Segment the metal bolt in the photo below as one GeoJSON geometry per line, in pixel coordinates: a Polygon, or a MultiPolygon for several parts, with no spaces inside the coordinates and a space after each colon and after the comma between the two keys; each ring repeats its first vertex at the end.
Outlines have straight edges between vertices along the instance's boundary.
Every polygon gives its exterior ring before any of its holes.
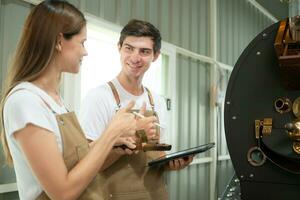
{"type": "Polygon", "coordinates": [[[233,116],[232,119],[235,120],[236,118],[236,116],[233,116]]]}
{"type": "Polygon", "coordinates": [[[245,177],[242,175],[239,177],[242,179],[245,177]]]}
{"type": "Polygon", "coordinates": [[[227,194],[227,197],[232,197],[233,195],[231,192],[227,194]]]}
{"type": "Polygon", "coordinates": [[[230,103],[230,101],[227,101],[226,104],[229,105],[230,103]]]}
{"type": "Polygon", "coordinates": [[[258,51],[256,54],[259,55],[262,53],[258,51]]]}
{"type": "Polygon", "coordinates": [[[252,178],[254,177],[254,174],[250,174],[249,177],[252,178]]]}
{"type": "Polygon", "coordinates": [[[268,35],[265,33],[263,33],[263,37],[266,37],[268,35]]]}

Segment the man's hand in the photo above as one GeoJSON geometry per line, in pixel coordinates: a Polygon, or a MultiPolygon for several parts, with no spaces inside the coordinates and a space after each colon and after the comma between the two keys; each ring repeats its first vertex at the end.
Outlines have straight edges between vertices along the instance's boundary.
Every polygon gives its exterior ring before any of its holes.
{"type": "MultiPolygon", "coordinates": [[[[149,140],[158,139],[157,137],[156,124],[155,126],[154,122],[157,122],[157,118],[155,116],[151,116],[149,117],[145,117],[143,118],[137,117],[136,126],[137,124],[137,130],[144,130],[148,139],[149,140]]],[[[140,109],[139,114],[144,115],[146,111],[146,104],[145,101],[140,109]]]]}
{"type": "Polygon", "coordinates": [[[182,158],[175,159],[168,162],[165,167],[166,170],[180,170],[184,168],[190,164],[193,160],[194,155],[190,155],[192,156],[189,156],[182,158]]]}

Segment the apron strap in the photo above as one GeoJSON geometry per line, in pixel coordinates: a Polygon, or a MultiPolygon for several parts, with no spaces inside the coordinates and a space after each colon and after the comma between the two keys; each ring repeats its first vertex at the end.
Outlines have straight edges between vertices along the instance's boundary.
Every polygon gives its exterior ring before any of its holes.
{"type": "Polygon", "coordinates": [[[116,102],[119,109],[121,108],[120,100],[119,95],[114,85],[110,80],[108,83],[108,84],[110,87],[112,91],[116,102]]]}
{"type": "Polygon", "coordinates": [[[153,112],[155,113],[154,104],[153,97],[150,91],[146,86],[145,88],[148,94],[149,102],[151,106],[153,112]]]}

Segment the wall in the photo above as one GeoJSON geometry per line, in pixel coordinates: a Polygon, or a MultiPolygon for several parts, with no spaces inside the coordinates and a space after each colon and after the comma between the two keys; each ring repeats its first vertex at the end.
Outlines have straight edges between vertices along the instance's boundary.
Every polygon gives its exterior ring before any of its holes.
{"type": "MultiPolygon", "coordinates": [[[[30,8],[29,4],[21,1],[15,0],[1,0],[0,3],[0,63],[0,78],[1,82],[3,81],[5,76],[7,67],[10,59],[16,47],[16,42],[20,36],[20,33],[23,26],[24,20],[27,15],[30,8]]],[[[14,173],[12,169],[4,165],[4,158],[2,152],[0,155],[0,163],[1,167],[0,174],[0,184],[6,184],[15,182],[15,178],[14,173]]],[[[0,199],[11,199],[16,198],[17,194],[13,192],[12,193],[0,194],[0,199]]]]}
{"type": "MultiPolygon", "coordinates": [[[[124,0],[69,0],[83,11],[119,25],[123,26],[132,18],[144,19],[151,22],[161,30],[163,40],[201,55],[209,57],[212,51],[211,44],[213,37],[211,32],[210,9],[210,0],[124,0]]],[[[212,65],[184,56],[177,54],[176,59],[177,83],[176,88],[177,92],[176,103],[173,108],[179,121],[176,128],[176,143],[175,148],[179,149],[209,142],[213,131],[210,126],[211,114],[211,109],[218,109],[211,106],[212,97],[211,90],[211,73],[212,65]]],[[[217,53],[216,57],[217,61],[233,66],[241,52],[254,36],[273,22],[246,0],[216,0],[217,4],[217,31],[217,53]]],[[[212,181],[216,181],[210,177],[212,173],[211,163],[196,164],[179,172],[173,172],[168,175],[169,188],[172,200],[179,199],[211,199],[210,187],[212,181]]],[[[0,72],[2,81],[5,74],[8,60],[14,50],[26,15],[30,8],[29,4],[18,0],[0,0],[0,72]]],[[[217,163],[217,187],[216,192],[219,197],[233,172],[231,163],[228,159],[217,163]]],[[[226,152],[226,142],[223,137],[219,137],[217,149],[225,148],[220,154],[226,152]]],[[[0,183],[11,182],[15,178],[10,174],[6,178],[0,173],[0,183]]],[[[222,127],[218,130],[219,136],[222,134],[222,127]]],[[[207,153],[200,156],[202,157],[211,155],[207,153]]]]}

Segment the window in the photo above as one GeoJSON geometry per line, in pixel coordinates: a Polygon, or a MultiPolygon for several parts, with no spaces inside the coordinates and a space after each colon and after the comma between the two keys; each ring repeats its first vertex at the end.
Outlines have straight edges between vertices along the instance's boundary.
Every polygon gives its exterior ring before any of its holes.
{"type": "Polygon", "coordinates": [[[112,79],[117,75],[120,69],[119,55],[117,47],[118,37],[118,33],[104,28],[96,27],[95,25],[87,24],[87,40],[85,45],[87,50],[88,54],[83,60],[83,63],[81,69],[81,101],[85,97],[87,92],[91,89],[112,79]]]}

